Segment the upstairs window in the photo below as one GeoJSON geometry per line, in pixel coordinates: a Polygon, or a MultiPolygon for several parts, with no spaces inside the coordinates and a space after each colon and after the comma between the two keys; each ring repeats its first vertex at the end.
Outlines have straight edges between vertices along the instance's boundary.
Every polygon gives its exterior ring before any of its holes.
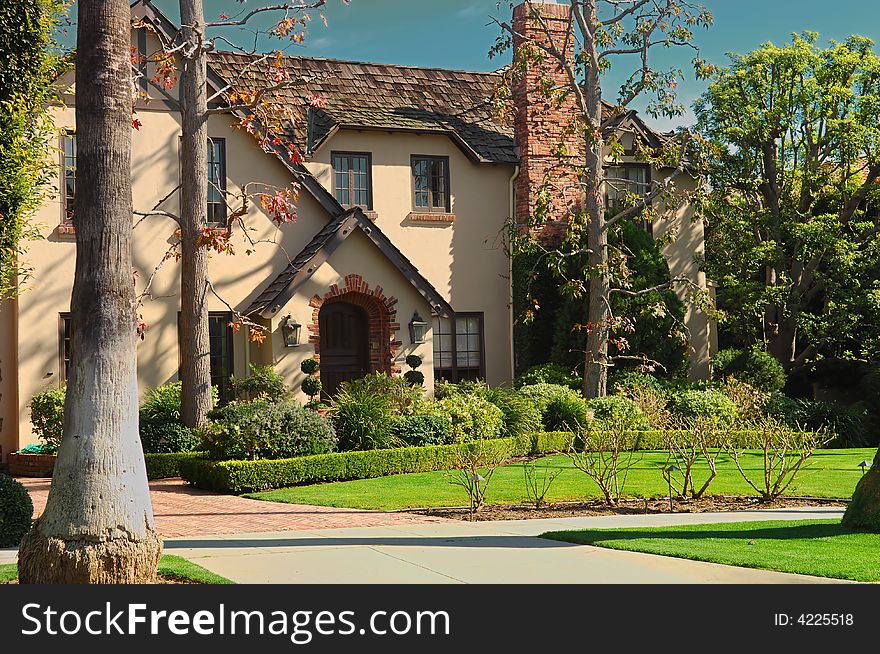
{"type": "Polygon", "coordinates": [[[76,191],[76,160],[77,156],[76,137],[75,133],[65,133],[62,137],[62,149],[63,153],[62,168],[62,202],[64,213],[64,222],[71,223],[74,215],[76,191]]]}
{"type": "Polygon", "coordinates": [[[427,212],[450,213],[449,157],[431,157],[418,155],[412,157],[413,188],[414,196],[413,203],[414,211],[421,212],[427,212]]]}
{"type": "Polygon", "coordinates": [[[627,203],[627,197],[634,195],[646,195],[648,191],[649,175],[647,166],[642,164],[625,164],[621,165],[609,166],[605,168],[605,205],[613,215],[632,205],[627,203]]]}
{"type": "Polygon", "coordinates": [[[476,380],[485,378],[484,362],[483,313],[458,313],[452,318],[434,317],[433,332],[434,369],[435,380],[443,379],[450,382],[457,383],[463,380],[476,380]]]}
{"type": "Polygon", "coordinates": [[[207,222],[225,225],[227,217],[225,197],[227,188],[226,175],[226,154],[225,139],[219,138],[211,138],[208,142],[208,193],[207,222]]]}
{"type": "Polygon", "coordinates": [[[335,199],[344,207],[349,208],[358,206],[366,210],[372,210],[371,157],[369,153],[333,152],[332,157],[334,188],[335,199]]]}

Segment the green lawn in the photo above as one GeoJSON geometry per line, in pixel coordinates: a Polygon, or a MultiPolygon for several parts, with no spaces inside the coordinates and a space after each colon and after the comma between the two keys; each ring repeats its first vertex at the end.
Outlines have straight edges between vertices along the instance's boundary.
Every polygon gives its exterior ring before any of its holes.
{"type": "Polygon", "coordinates": [[[866,582],[880,582],[880,534],[850,531],[842,527],[838,520],[770,521],[691,525],[685,526],[549,532],[541,537],[554,540],[746,567],[866,582]]]}
{"type": "MultiPolygon", "coordinates": [[[[468,499],[461,488],[450,484],[445,472],[429,472],[288,488],[249,494],[245,496],[269,501],[367,509],[389,510],[403,508],[465,505],[468,499]]],[[[789,490],[790,495],[849,498],[862,473],[856,464],[865,459],[872,460],[876,449],[832,450],[819,450],[807,464],[789,490]]],[[[574,467],[567,456],[560,455],[542,458],[538,464],[562,469],[547,497],[550,502],[599,498],[600,492],[594,482],[574,467]]],[[[666,460],[666,452],[642,452],[636,454],[635,465],[629,470],[625,492],[630,497],[661,497],[668,494],[667,486],[660,472],[666,460]]],[[[491,481],[486,501],[499,504],[525,502],[523,464],[512,464],[498,470],[491,481]]],[[[753,495],[754,491],[745,482],[729,457],[723,454],[718,463],[718,475],[709,490],[709,494],[740,495],[753,495]]],[[[743,456],[744,467],[753,472],[753,480],[762,477],[762,456],[756,452],[743,456]]],[[[695,474],[696,480],[702,479],[703,466],[695,474]]]]}
{"type": "MultiPolygon", "coordinates": [[[[163,555],[157,568],[160,575],[185,581],[207,584],[232,584],[235,583],[181,557],[172,555],[163,555]]],[[[7,583],[17,579],[17,564],[5,564],[0,566],[0,584],[7,583]]]]}

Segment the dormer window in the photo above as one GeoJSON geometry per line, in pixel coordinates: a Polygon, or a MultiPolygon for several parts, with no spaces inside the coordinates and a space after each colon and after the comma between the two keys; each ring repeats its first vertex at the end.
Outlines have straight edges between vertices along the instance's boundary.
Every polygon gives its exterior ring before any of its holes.
{"type": "Polygon", "coordinates": [[[360,207],[367,211],[372,211],[371,157],[369,153],[343,152],[333,152],[332,157],[334,196],[339,203],[345,208],[360,207]]]}
{"type": "Polygon", "coordinates": [[[637,163],[609,166],[605,168],[605,204],[612,214],[620,212],[628,206],[627,197],[635,195],[645,196],[648,191],[649,177],[647,164],[637,163]]]}

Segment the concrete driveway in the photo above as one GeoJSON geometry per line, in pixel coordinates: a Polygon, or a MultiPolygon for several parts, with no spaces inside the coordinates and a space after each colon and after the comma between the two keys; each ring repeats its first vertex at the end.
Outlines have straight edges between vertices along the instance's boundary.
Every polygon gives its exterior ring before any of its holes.
{"type": "Polygon", "coordinates": [[[834,580],[743,568],[555,542],[538,538],[538,534],[553,530],[585,528],[631,527],[761,520],[818,519],[842,516],[840,509],[786,509],[719,513],[619,516],[469,523],[449,521],[426,524],[399,524],[386,526],[308,530],[170,539],[165,542],[166,553],[183,556],[238,583],[732,583],[830,583],[834,580]]]}

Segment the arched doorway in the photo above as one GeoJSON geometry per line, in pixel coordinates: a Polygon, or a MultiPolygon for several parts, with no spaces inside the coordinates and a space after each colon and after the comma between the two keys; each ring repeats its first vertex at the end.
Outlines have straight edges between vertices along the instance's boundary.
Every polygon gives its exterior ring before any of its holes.
{"type": "Polygon", "coordinates": [[[342,301],[323,304],[319,312],[321,379],[325,395],[331,396],[335,394],[339,384],[347,380],[361,378],[370,372],[369,351],[369,321],[366,311],[361,307],[342,301]]]}

